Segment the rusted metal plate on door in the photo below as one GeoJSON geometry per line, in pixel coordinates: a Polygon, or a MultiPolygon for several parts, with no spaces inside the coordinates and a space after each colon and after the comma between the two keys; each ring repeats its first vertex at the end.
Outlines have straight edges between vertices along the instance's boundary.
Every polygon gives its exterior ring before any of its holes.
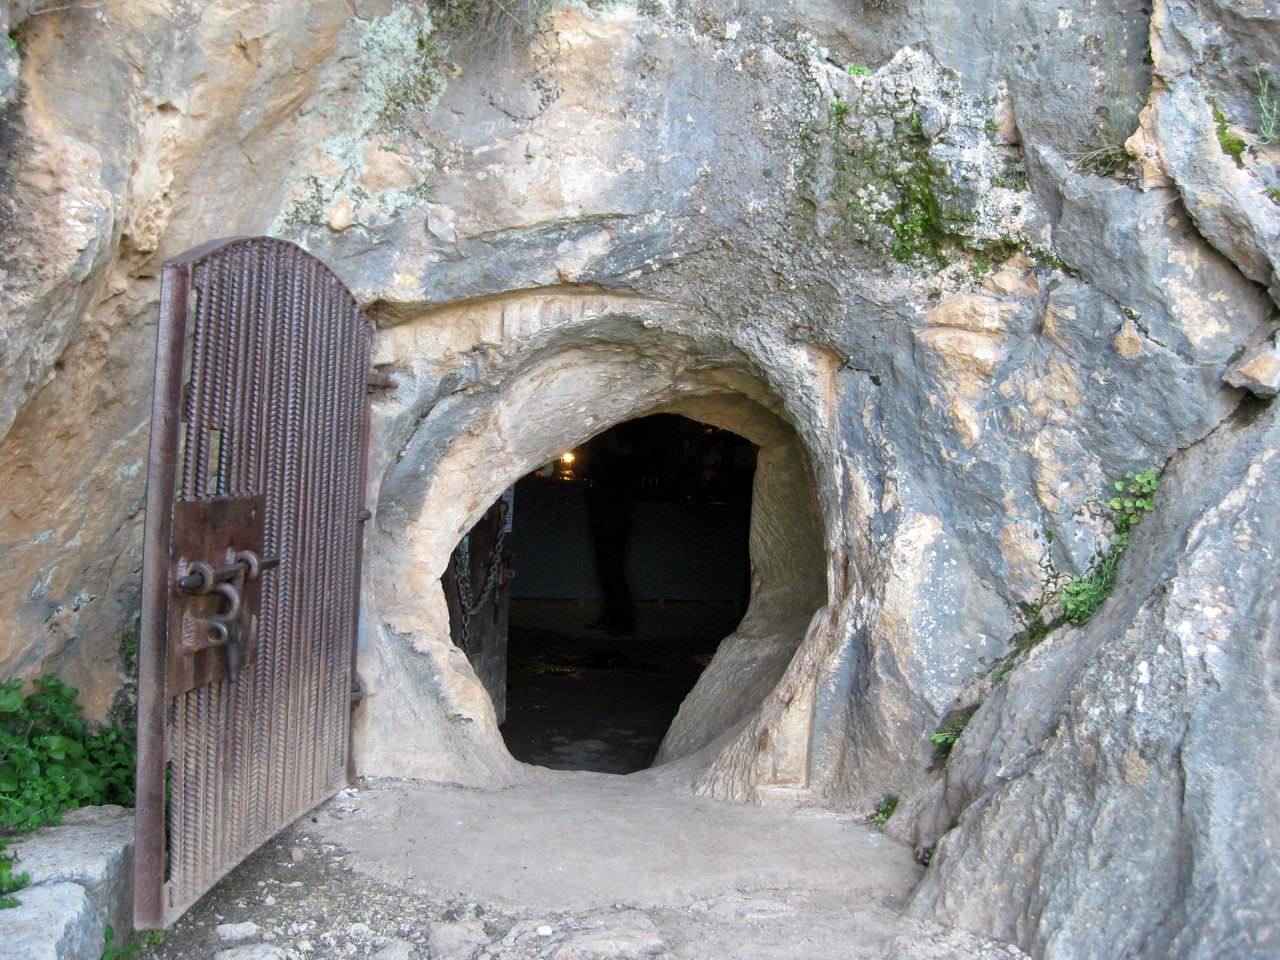
{"type": "Polygon", "coordinates": [[[135,857],[135,923],[143,929],[169,925],[248,853],[346,783],[354,637],[357,613],[370,326],[352,295],[322,263],[292,244],[264,237],[212,243],[166,263],[163,269],[144,549],[142,642],[140,656],[137,842],[135,857]]]}
{"type": "MultiPolygon", "coordinates": [[[[237,564],[239,556],[248,551],[262,562],[264,532],[264,502],[261,496],[174,502],[173,507],[173,531],[170,552],[170,569],[174,582],[168,610],[167,689],[172,696],[225,679],[230,672],[224,643],[210,643],[207,624],[221,615],[228,602],[225,596],[213,590],[188,595],[177,586],[177,582],[197,571],[198,565],[205,564],[216,570],[225,570],[237,564]]],[[[237,616],[238,671],[251,668],[255,650],[261,577],[236,576],[223,579],[234,586],[241,606],[237,616]]]]}

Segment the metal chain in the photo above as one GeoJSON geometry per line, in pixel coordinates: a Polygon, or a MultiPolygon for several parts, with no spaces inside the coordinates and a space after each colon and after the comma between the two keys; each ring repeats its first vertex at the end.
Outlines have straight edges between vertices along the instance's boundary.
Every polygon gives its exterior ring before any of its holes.
{"type": "Polygon", "coordinates": [[[464,537],[455,556],[454,566],[462,617],[462,649],[469,650],[471,618],[482,609],[485,604],[493,595],[502,566],[501,556],[505,538],[505,521],[508,505],[505,500],[499,500],[498,528],[481,591],[477,598],[472,592],[471,581],[470,533],[464,537]]]}

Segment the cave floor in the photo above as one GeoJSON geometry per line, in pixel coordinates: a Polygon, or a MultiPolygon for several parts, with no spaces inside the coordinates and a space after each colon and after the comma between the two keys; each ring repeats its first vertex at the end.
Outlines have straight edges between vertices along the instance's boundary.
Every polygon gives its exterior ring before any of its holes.
{"type": "Polygon", "coordinates": [[[721,640],[735,628],[741,612],[735,606],[691,603],[636,603],[634,633],[612,637],[587,625],[600,614],[600,605],[565,602],[514,601],[510,628],[506,719],[501,728],[508,749],[517,760],[554,769],[629,773],[649,767],[677,710],[721,640]]]}
{"type": "Polygon", "coordinates": [[[142,955],[167,959],[284,960],[312,957],[377,958],[381,960],[614,960],[649,957],[761,960],[882,958],[886,960],[976,960],[1022,957],[1016,949],[909,919],[901,911],[920,870],[908,849],[848,815],[822,809],[739,806],[678,794],[651,773],[626,778],[599,774],[538,772],[518,786],[492,792],[388,779],[345,791],[256,853],[178,923],[161,946],[142,955]]]}

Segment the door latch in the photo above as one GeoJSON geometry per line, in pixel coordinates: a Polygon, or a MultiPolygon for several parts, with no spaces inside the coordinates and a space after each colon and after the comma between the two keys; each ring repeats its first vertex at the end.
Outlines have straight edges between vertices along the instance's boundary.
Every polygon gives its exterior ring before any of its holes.
{"type": "Polygon", "coordinates": [[[277,558],[264,558],[264,515],[261,496],[223,497],[174,502],[171,544],[171,586],[167,652],[168,688],[171,696],[234,676],[253,658],[263,574],[279,563],[277,558]]]}
{"type": "Polygon", "coordinates": [[[245,612],[242,593],[246,582],[257,580],[262,571],[279,565],[277,558],[261,559],[251,550],[238,550],[232,563],[216,568],[203,560],[186,565],[186,572],[176,580],[179,591],[189,596],[219,595],[226,601],[226,608],[207,616],[196,624],[196,629],[184,638],[184,648],[190,652],[211,647],[221,647],[225,652],[227,672],[232,675],[238,672],[242,661],[240,640],[242,628],[252,628],[252,624],[241,623],[245,612]]]}

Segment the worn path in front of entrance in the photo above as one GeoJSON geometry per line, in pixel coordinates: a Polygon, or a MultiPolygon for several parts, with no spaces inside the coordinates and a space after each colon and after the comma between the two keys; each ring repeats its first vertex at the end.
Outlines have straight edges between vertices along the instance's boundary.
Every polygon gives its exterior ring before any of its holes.
{"type": "Polygon", "coordinates": [[[155,955],[170,960],[217,957],[226,960],[344,957],[396,960],[627,960],[644,957],[839,960],[1008,960],[1022,954],[957,931],[944,931],[904,917],[900,910],[920,871],[907,850],[865,823],[829,810],[740,806],[681,795],[655,777],[546,772],[505,791],[484,791],[401,781],[382,781],[344,792],[251,858],[182,921],[155,955]]]}

